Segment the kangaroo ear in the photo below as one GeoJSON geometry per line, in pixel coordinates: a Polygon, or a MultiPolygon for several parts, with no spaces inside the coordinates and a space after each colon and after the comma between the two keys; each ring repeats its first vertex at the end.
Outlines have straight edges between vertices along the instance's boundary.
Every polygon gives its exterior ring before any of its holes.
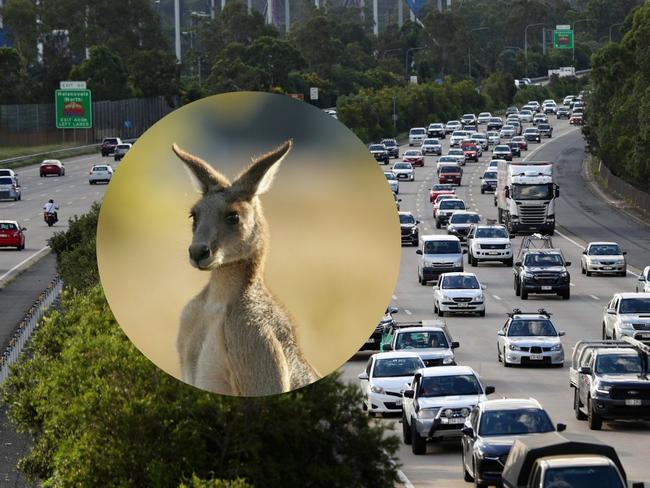
{"type": "Polygon", "coordinates": [[[251,165],[241,173],[233,183],[232,188],[242,199],[247,200],[264,193],[270,189],[273,180],[282,160],[290,150],[292,146],[292,140],[287,140],[281,145],[267,153],[254,159],[251,165]]]}
{"type": "Polygon", "coordinates": [[[222,174],[210,166],[210,165],[200,158],[190,154],[181,149],[174,143],[171,148],[184,163],[194,187],[201,193],[205,193],[211,189],[220,189],[229,187],[231,182],[222,174]]]}

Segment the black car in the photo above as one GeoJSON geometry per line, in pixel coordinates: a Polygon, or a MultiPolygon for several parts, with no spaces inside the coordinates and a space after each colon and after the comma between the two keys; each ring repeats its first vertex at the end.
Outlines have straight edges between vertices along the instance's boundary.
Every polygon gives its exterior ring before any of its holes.
{"type": "Polygon", "coordinates": [[[521,300],[527,300],[529,293],[542,294],[556,294],[565,299],[570,299],[570,275],[566,268],[572,263],[566,261],[559,250],[549,249],[538,249],[525,252],[520,261],[514,262],[514,288],[516,296],[521,296],[521,300]]]}
{"type": "Polygon", "coordinates": [[[497,130],[497,131],[501,129],[503,125],[503,122],[501,118],[497,117],[494,117],[489,119],[486,126],[486,130],[489,131],[497,130]]]}
{"type": "Polygon", "coordinates": [[[409,243],[414,246],[418,246],[419,232],[418,226],[420,221],[415,219],[415,218],[411,212],[399,212],[400,225],[401,231],[401,243],[409,243]]]}
{"type": "Polygon", "coordinates": [[[381,343],[383,335],[389,328],[395,324],[392,314],[398,312],[398,308],[390,306],[386,310],[385,314],[371,335],[358,351],[372,350],[380,352],[381,343]]]}
{"type": "Polygon", "coordinates": [[[553,128],[550,124],[546,123],[539,123],[537,126],[538,131],[539,129],[540,134],[548,138],[551,138],[553,133],[553,128]]]}
{"type": "Polygon", "coordinates": [[[520,157],[521,155],[521,149],[519,143],[510,141],[507,144],[510,148],[513,156],[520,157]]]}
{"type": "Polygon", "coordinates": [[[396,140],[394,139],[384,139],[380,142],[385,146],[390,158],[399,158],[399,146],[396,140]]]}
{"type": "Polygon", "coordinates": [[[102,156],[107,156],[113,154],[117,145],[122,144],[121,138],[114,138],[110,137],[108,138],[104,138],[100,147],[100,149],[102,156]]]}
{"type": "Polygon", "coordinates": [[[569,119],[570,115],[570,110],[567,106],[562,106],[557,109],[556,116],[556,118],[559,119],[564,118],[569,119]]]}
{"type": "Polygon", "coordinates": [[[434,124],[430,124],[428,128],[428,138],[435,138],[446,139],[446,132],[444,124],[440,123],[436,123],[434,124]]]}
{"type": "Polygon", "coordinates": [[[544,408],[534,399],[501,399],[483,401],[472,410],[462,429],[462,463],[465,481],[475,481],[475,486],[484,486],[488,484],[495,484],[499,486],[504,465],[514,441],[526,436],[556,431],[560,432],[566,430],[566,425],[560,424],[554,425],[544,408]]]}
{"type": "Polygon", "coordinates": [[[372,144],[369,146],[369,150],[377,162],[380,162],[384,164],[389,164],[390,157],[387,149],[384,144],[372,144]]]}
{"type": "Polygon", "coordinates": [[[536,128],[527,128],[524,132],[523,134],[527,141],[530,141],[541,142],[541,136],[540,131],[536,128]]]}

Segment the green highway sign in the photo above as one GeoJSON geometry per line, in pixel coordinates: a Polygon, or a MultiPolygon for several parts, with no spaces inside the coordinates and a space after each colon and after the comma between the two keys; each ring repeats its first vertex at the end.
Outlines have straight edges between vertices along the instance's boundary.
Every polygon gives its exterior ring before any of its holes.
{"type": "Polygon", "coordinates": [[[555,30],[553,37],[553,45],[555,49],[574,49],[574,38],[572,30],[555,30]]]}
{"type": "Polygon", "coordinates": [[[83,129],[92,128],[92,108],[91,91],[86,89],[66,89],[55,91],[56,125],[57,129],[83,129]]]}

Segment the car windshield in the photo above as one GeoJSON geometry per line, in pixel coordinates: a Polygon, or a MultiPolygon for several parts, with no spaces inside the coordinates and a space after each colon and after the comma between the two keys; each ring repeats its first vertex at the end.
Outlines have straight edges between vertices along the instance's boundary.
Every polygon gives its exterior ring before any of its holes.
{"type": "MultiPolygon", "coordinates": [[[[451,200],[446,200],[441,202],[440,205],[440,209],[465,209],[465,205],[463,201],[455,200],[453,200],[449,199],[451,200]]],[[[443,169],[445,169],[444,166],[443,169]]]]}
{"type": "Polygon", "coordinates": [[[0,175],[3,176],[11,176],[12,174],[12,170],[6,169],[0,169],[0,175]]]}
{"type": "Polygon", "coordinates": [[[563,488],[567,487],[576,488],[623,488],[623,484],[617,471],[610,465],[606,466],[586,466],[550,468],[545,472],[543,488],[563,488]]]}
{"type": "Polygon", "coordinates": [[[378,359],[375,363],[372,376],[376,378],[413,376],[416,370],[422,367],[422,361],[417,357],[410,357],[406,358],[378,359]]]}
{"type": "Polygon", "coordinates": [[[540,267],[553,266],[564,266],[564,261],[560,254],[530,254],[525,257],[524,265],[529,266],[536,266],[540,267]]]}
{"type": "Polygon", "coordinates": [[[425,139],[424,141],[424,145],[435,145],[439,144],[439,141],[436,139],[425,139]]]}
{"type": "Polygon", "coordinates": [[[460,241],[440,241],[426,241],[424,245],[424,254],[430,255],[443,254],[461,254],[461,248],[460,241]]]}
{"type": "Polygon", "coordinates": [[[537,408],[523,408],[519,409],[493,410],[483,411],[479,427],[479,435],[484,436],[517,435],[551,432],[555,430],[550,418],[544,410],[537,408]]]}
{"type": "Polygon", "coordinates": [[[650,297],[648,298],[627,298],[621,299],[619,310],[619,314],[641,314],[650,313],[650,297]]]}
{"type": "Polygon", "coordinates": [[[129,149],[130,147],[130,145],[126,144],[119,144],[121,145],[117,145],[117,149],[129,149]]]}
{"type": "Polygon", "coordinates": [[[382,144],[383,144],[388,147],[388,146],[392,147],[397,145],[396,141],[392,140],[386,140],[388,141],[383,141],[382,144]]]}
{"type": "Polygon", "coordinates": [[[483,174],[483,179],[493,180],[497,179],[497,173],[495,172],[487,172],[483,174]]]}
{"type": "Polygon", "coordinates": [[[387,180],[396,180],[395,174],[387,172],[383,174],[385,174],[387,180]]]}
{"type": "Polygon", "coordinates": [[[404,154],[404,156],[421,156],[421,155],[420,151],[414,150],[409,150],[411,151],[406,151],[404,154]]]}
{"type": "Polygon", "coordinates": [[[480,287],[478,280],[475,276],[457,275],[445,276],[443,280],[441,288],[444,289],[479,289],[480,287]]]}
{"type": "Polygon", "coordinates": [[[411,167],[409,164],[403,163],[398,163],[394,165],[394,169],[411,169],[411,167]]]}
{"type": "Polygon", "coordinates": [[[425,129],[421,128],[417,128],[419,129],[411,129],[410,134],[413,135],[421,135],[425,133],[425,129]]]}
{"type": "Polygon", "coordinates": [[[601,374],[640,374],[643,370],[641,359],[639,355],[623,355],[606,354],[598,356],[595,366],[595,372],[601,374]]]}
{"type": "Polygon", "coordinates": [[[420,384],[418,397],[434,397],[464,395],[477,395],[483,392],[482,388],[476,377],[472,373],[467,375],[423,377],[420,384]]]}
{"type": "Polygon", "coordinates": [[[0,223],[0,230],[17,230],[17,226],[15,224],[11,223],[0,223]]]}
{"type": "Polygon", "coordinates": [[[384,150],[385,147],[382,145],[371,145],[370,148],[371,151],[377,151],[384,150]]]}
{"type": "Polygon", "coordinates": [[[495,147],[494,152],[510,152],[510,147],[505,145],[500,145],[495,147]]]}
{"type": "Polygon", "coordinates": [[[525,130],[525,134],[537,134],[538,132],[538,130],[537,129],[533,129],[529,128],[525,130]]]}
{"type": "Polygon", "coordinates": [[[517,184],[511,186],[511,190],[512,198],[516,200],[519,199],[525,199],[529,200],[534,199],[545,200],[553,198],[553,185],[549,183],[550,184],[517,184]]]}
{"type": "Polygon", "coordinates": [[[456,158],[452,156],[447,155],[441,157],[438,162],[456,162],[456,158]]]}
{"type": "Polygon", "coordinates": [[[475,238],[508,238],[507,232],[504,228],[500,228],[478,228],[475,233],[475,238]]]}
{"type": "Polygon", "coordinates": [[[594,245],[590,246],[589,251],[589,255],[621,255],[622,253],[621,248],[617,245],[606,245],[604,244],[602,245],[594,245]]]}
{"type": "Polygon", "coordinates": [[[449,165],[451,166],[444,166],[440,168],[440,173],[456,173],[460,172],[460,168],[457,166],[453,166],[449,165]]]}
{"type": "Polygon", "coordinates": [[[452,215],[450,219],[450,223],[455,224],[477,223],[480,222],[480,216],[477,214],[466,214],[456,214],[452,215]]]}
{"type": "Polygon", "coordinates": [[[458,149],[454,148],[455,149],[449,149],[448,154],[449,155],[463,155],[463,151],[462,149],[458,149]]]}
{"type": "Polygon", "coordinates": [[[448,348],[449,346],[445,334],[441,331],[425,331],[421,332],[403,332],[399,333],[396,339],[396,350],[405,349],[417,349],[440,348],[448,348]]]}
{"type": "Polygon", "coordinates": [[[557,333],[553,325],[549,320],[541,319],[518,319],[512,321],[508,329],[508,337],[517,336],[557,336],[557,333]]]}
{"type": "Polygon", "coordinates": [[[400,224],[415,224],[415,219],[413,215],[407,214],[399,214],[400,224]]]}
{"type": "Polygon", "coordinates": [[[453,189],[452,185],[448,184],[434,184],[432,188],[432,190],[437,191],[446,191],[444,190],[450,191],[453,189]]]}
{"type": "Polygon", "coordinates": [[[108,168],[105,166],[96,166],[91,170],[96,171],[108,171],[108,168]]]}

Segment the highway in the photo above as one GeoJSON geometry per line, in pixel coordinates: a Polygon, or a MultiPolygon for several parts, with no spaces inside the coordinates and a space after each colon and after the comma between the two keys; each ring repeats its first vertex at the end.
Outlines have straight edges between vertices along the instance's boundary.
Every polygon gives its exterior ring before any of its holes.
{"type": "MultiPolygon", "coordinates": [[[[484,384],[496,386],[496,393],[489,398],[537,398],[547,410],[553,421],[567,423],[569,432],[588,434],[616,448],[630,479],[650,481],[650,465],[646,461],[650,448],[647,441],[650,430],[650,423],[629,422],[605,423],[601,432],[589,431],[585,421],[576,421],[572,407],[573,395],[569,386],[568,371],[573,344],[581,339],[600,339],[603,309],[613,294],[619,291],[634,291],[637,272],[647,264],[650,254],[650,229],[597,197],[580,176],[582,162],[585,156],[583,139],[579,129],[549,117],[555,131],[552,139],[543,139],[541,144],[529,143],[529,150],[522,153],[522,159],[554,161],[561,194],[555,216],[559,226],[553,239],[555,247],[561,248],[567,260],[571,262],[571,299],[567,301],[555,296],[531,295],[527,302],[514,295],[512,269],[501,264],[480,264],[477,269],[465,264],[465,270],[475,272],[486,287],[486,317],[452,316],[445,319],[455,340],[460,340],[460,349],[456,350],[456,363],[473,367],[480,375],[484,384]],[[516,307],[533,312],[542,306],[553,314],[552,319],[557,329],[564,331],[565,364],[563,368],[504,368],[496,356],[496,332],[506,321],[506,313],[516,307]],[[610,240],[619,242],[628,253],[628,277],[585,276],[580,273],[580,258],[583,245],[590,240],[610,240]]],[[[402,445],[398,453],[402,472],[415,487],[464,487],[461,459],[460,441],[445,441],[429,445],[425,456],[412,455],[410,446],[402,445]]],[[[420,286],[417,281],[417,258],[414,247],[404,246],[402,250],[402,265],[392,304],[401,309],[394,319],[404,321],[434,318],[431,286],[420,286]]],[[[420,235],[446,233],[445,229],[435,230],[427,190],[434,181],[436,156],[426,156],[424,168],[416,168],[415,182],[400,182],[401,210],[411,210],[421,222],[420,235]]],[[[493,194],[480,194],[480,178],[490,158],[490,152],[485,152],[479,163],[468,162],[464,169],[463,183],[456,193],[485,218],[496,218],[493,194]]],[[[341,370],[345,379],[358,385],[357,374],[362,371],[371,352],[367,351],[355,355],[341,370]]],[[[376,419],[401,438],[400,417],[376,419]]],[[[513,252],[519,249],[521,236],[513,239],[513,252]]],[[[450,140],[443,140],[443,155],[450,140]]]]}

